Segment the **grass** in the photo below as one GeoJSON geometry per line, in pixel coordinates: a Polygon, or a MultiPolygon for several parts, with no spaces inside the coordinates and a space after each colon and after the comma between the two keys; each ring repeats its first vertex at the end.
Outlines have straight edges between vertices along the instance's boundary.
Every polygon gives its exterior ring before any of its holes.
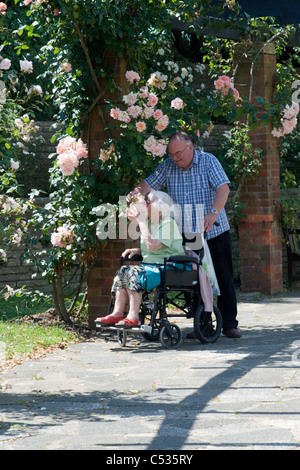
{"type": "Polygon", "coordinates": [[[29,302],[23,298],[11,297],[7,300],[6,300],[0,296],[0,320],[8,320],[17,318],[22,317],[26,315],[31,315],[43,312],[54,306],[51,300],[43,300],[39,303],[35,303],[29,302]]]}
{"type": "Polygon", "coordinates": [[[60,346],[74,341],[79,337],[76,333],[67,329],[63,324],[58,324],[47,326],[36,323],[15,321],[13,320],[18,320],[25,315],[32,315],[38,313],[42,313],[52,307],[51,302],[47,302],[43,301],[39,306],[30,306],[27,301],[21,299],[12,297],[6,301],[0,297],[0,365],[7,361],[12,361],[19,362],[38,353],[50,348],[60,346]]]}
{"type": "Polygon", "coordinates": [[[11,360],[17,358],[27,357],[42,348],[44,349],[64,343],[71,342],[74,338],[74,333],[67,331],[64,327],[58,326],[48,326],[48,327],[36,324],[18,323],[9,323],[0,321],[0,337],[4,345],[4,360],[11,360]]]}

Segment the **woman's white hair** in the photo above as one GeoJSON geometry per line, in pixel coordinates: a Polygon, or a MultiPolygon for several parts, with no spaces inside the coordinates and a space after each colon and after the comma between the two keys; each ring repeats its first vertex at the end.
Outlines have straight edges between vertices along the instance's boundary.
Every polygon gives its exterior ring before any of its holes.
{"type": "Polygon", "coordinates": [[[180,231],[182,222],[181,218],[182,216],[181,212],[181,208],[178,204],[174,203],[173,199],[166,193],[161,191],[151,189],[150,193],[147,193],[146,198],[150,201],[152,206],[156,207],[160,211],[162,219],[169,218],[167,217],[172,217],[175,221],[179,228],[180,231]]]}

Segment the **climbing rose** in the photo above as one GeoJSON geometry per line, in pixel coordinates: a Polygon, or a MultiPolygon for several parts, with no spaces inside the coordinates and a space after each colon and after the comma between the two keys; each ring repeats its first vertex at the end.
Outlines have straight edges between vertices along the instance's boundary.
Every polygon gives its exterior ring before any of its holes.
{"type": "Polygon", "coordinates": [[[169,123],[169,119],[167,115],[163,115],[158,121],[156,126],[155,127],[157,130],[161,132],[162,131],[167,127],[169,123]]]}
{"type": "Polygon", "coordinates": [[[27,73],[32,73],[33,71],[33,66],[32,61],[23,60],[25,61],[20,60],[20,68],[22,72],[27,73]]]}
{"type": "Polygon", "coordinates": [[[146,128],[146,123],[143,121],[138,121],[140,122],[136,122],[136,128],[138,132],[143,132],[146,128]]]}
{"type": "Polygon", "coordinates": [[[70,72],[72,70],[72,66],[71,64],[67,62],[64,62],[60,64],[61,71],[62,70],[66,72],[70,72]]]}
{"type": "Polygon", "coordinates": [[[1,15],[5,15],[6,13],[7,5],[5,3],[1,2],[0,3],[0,13],[1,15]]]}
{"type": "Polygon", "coordinates": [[[10,60],[6,58],[7,59],[3,59],[0,63],[0,69],[3,70],[8,70],[11,66],[11,62],[10,60]]]}
{"type": "Polygon", "coordinates": [[[237,89],[235,88],[231,79],[225,75],[223,75],[218,77],[218,79],[214,81],[214,83],[215,89],[225,95],[229,94],[229,90],[232,90],[233,96],[235,101],[241,100],[241,98],[237,89]]]}
{"type": "Polygon", "coordinates": [[[129,83],[133,83],[135,81],[140,81],[140,77],[138,73],[133,71],[127,71],[125,75],[126,78],[129,83]]]}
{"type": "Polygon", "coordinates": [[[74,137],[67,136],[61,140],[57,146],[56,150],[59,155],[57,161],[58,165],[62,172],[65,177],[71,175],[79,164],[79,159],[88,157],[88,152],[86,144],[85,145],[81,139],[76,140],[74,137]]]}
{"type": "Polygon", "coordinates": [[[274,128],[271,132],[271,134],[275,137],[279,138],[286,134],[290,134],[293,131],[297,124],[297,116],[299,112],[299,104],[293,101],[291,106],[287,105],[285,107],[282,113],[283,118],[281,119],[282,125],[280,129],[274,128]]]}
{"type": "Polygon", "coordinates": [[[65,227],[59,227],[56,232],[52,233],[51,238],[51,242],[53,246],[57,246],[63,248],[72,243],[73,241],[74,235],[72,231],[69,228],[65,227]]]}
{"type": "Polygon", "coordinates": [[[183,100],[180,98],[175,98],[175,99],[171,101],[171,107],[172,107],[178,110],[183,108],[184,106],[183,100]]]}
{"type": "Polygon", "coordinates": [[[60,154],[58,158],[58,165],[62,172],[64,176],[69,176],[73,174],[74,170],[78,165],[78,159],[76,153],[72,151],[67,151],[65,152],[60,154]]]}

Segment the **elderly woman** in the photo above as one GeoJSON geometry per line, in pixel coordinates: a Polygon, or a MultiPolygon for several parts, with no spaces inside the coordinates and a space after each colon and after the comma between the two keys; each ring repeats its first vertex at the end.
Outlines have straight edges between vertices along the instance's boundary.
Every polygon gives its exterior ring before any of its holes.
{"type": "Polygon", "coordinates": [[[128,218],[137,222],[140,228],[141,238],[140,248],[126,249],[121,256],[130,258],[135,254],[141,254],[143,257],[143,263],[139,266],[122,266],[120,270],[116,273],[112,286],[112,292],[115,296],[115,300],[113,312],[109,315],[98,319],[102,325],[109,325],[119,327],[131,328],[139,325],[139,311],[142,293],[146,290],[150,290],[160,284],[160,271],[158,267],[163,265],[164,259],[172,255],[184,255],[182,243],[182,238],[175,220],[178,215],[172,200],[167,194],[160,191],[151,191],[143,198],[141,195],[136,202],[130,206],[128,213],[128,218]],[[127,303],[129,303],[129,311],[127,317],[123,319],[124,311],[127,303]]]}

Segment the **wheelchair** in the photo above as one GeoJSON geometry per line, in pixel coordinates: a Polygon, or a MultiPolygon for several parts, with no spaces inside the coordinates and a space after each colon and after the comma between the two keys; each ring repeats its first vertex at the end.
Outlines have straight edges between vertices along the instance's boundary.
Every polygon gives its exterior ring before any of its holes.
{"type": "MultiPolygon", "coordinates": [[[[103,326],[96,319],[96,328],[101,330],[109,330],[117,333],[119,346],[126,347],[128,334],[141,334],[148,341],[159,341],[166,349],[173,349],[179,346],[182,340],[182,333],[180,327],[175,323],[170,323],[169,318],[179,317],[193,318],[194,330],[197,339],[203,344],[216,342],[221,334],[222,324],[221,313],[214,304],[212,312],[206,312],[202,301],[199,276],[199,267],[201,263],[201,255],[197,258],[190,256],[172,256],[164,261],[164,265],[160,268],[161,280],[160,285],[151,291],[145,291],[142,296],[142,300],[139,313],[140,319],[140,326],[128,329],[112,326],[103,326]],[[182,313],[174,313],[174,306],[177,311],[182,313]],[[191,268],[196,264],[196,269],[191,268]]],[[[141,255],[134,255],[130,260],[121,258],[121,265],[127,261],[142,261],[141,255]]],[[[107,316],[113,311],[114,299],[112,295],[108,308],[107,316]]]]}

